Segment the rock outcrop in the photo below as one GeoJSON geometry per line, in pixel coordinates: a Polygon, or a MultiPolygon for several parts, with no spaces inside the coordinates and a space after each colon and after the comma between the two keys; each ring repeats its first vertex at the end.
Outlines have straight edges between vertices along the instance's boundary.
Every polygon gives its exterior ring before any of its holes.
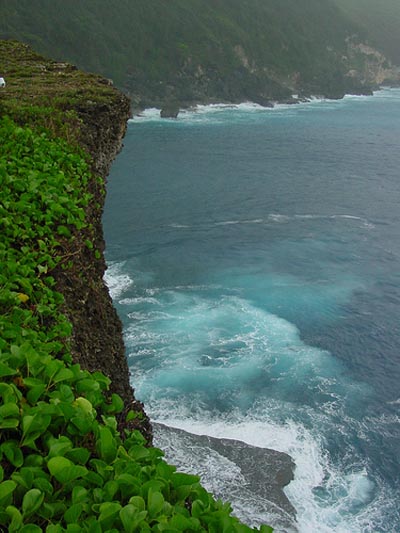
{"type": "Polygon", "coordinates": [[[237,440],[215,438],[204,435],[197,435],[178,429],[155,423],[154,428],[155,443],[165,451],[167,459],[172,463],[179,462],[180,468],[192,473],[195,469],[202,477],[202,483],[218,498],[229,499],[236,514],[247,524],[263,521],[267,515],[277,531],[288,533],[296,532],[296,511],[284,492],[283,488],[293,480],[295,465],[291,457],[285,453],[269,449],[252,446],[237,440]],[[217,464],[226,466],[229,472],[216,481],[214,469],[217,464]],[[257,500],[257,517],[249,506],[247,502],[257,500]]]}

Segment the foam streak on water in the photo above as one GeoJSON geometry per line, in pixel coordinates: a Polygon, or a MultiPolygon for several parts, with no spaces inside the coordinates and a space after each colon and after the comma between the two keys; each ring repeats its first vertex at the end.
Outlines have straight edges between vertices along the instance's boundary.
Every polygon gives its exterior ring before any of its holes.
{"type": "MultiPolygon", "coordinates": [[[[400,165],[400,90],[385,89],[370,97],[347,97],[340,101],[320,101],[264,109],[254,104],[207,106],[183,112],[177,120],[160,121],[158,110],[149,110],[130,124],[125,144],[111,175],[104,223],[109,267],[106,279],[123,322],[132,383],[153,420],[200,435],[241,440],[251,445],[287,452],[296,462],[295,479],[284,490],[296,509],[299,532],[390,533],[400,529],[399,391],[400,242],[398,238],[400,191],[398,172],[400,165]]],[[[278,515],[245,484],[240,463],[230,464],[199,442],[195,446],[175,435],[173,446],[161,429],[157,434],[160,443],[166,443],[170,459],[184,469],[201,471],[209,488],[230,496],[236,513],[249,523],[270,522],[284,532],[278,515]]]]}

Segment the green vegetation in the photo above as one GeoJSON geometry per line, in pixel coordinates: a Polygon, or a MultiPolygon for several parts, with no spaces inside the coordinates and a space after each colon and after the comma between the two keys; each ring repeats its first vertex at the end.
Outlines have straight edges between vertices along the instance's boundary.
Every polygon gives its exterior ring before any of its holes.
{"type": "MultiPolygon", "coordinates": [[[[89,71],[96,71],[113,79],[116,84],[130,94],[137,108],[177,101],[184,104],[217,100],[234,101],[248,99],[264,103],[270,100],[290,98],[292,93],[339,95],[354,89],[353,82],[346,74],[352,67],[343,60],[347,51],[347,37],[356,35],[361,41],[369,38],[368,28],[339,8],[333,0],[172,0],[150,0],[146,2],[139,0],[87,0],[83,2],[70,0],[66,11],[65,0],[20,0],[0,3],[0,38],[17,38],[33,45],[40,51],[57,59],[64,58],[89,71]]],[[[364,1],[372,4],[375,0],[351,0],[350,4],[364,1]]],[[[363,90],[361,83],[355,90],[363,90]]]]}
{"type": "MultiPolygon", "coordinates": [[[[2,42],[0,46],[0,58],[8,73],[8,86],[0,94],[0,307],[0,530],[25,533],[92,532],[157,532],[202,531],[242,533],[255,531],[232,517],[230,505],[215,500],[200,484],[197,476],[179,473],[164,461],[161,450],[150,447],[139,431],[125,428],[142,427],[143,411],[127,410],[121,397],[111,391],[110,379],[100,372],[90,373],[77,364],[78,354],[71,355],[73,327],[64,314],[64,297],[55,289],[61,271],[72,281],[80,246],[95,261],[101,259],[92,222],[93,206],[100,199],[91,193],[100,178],[92,174],[92,161],[79,147],[84,126],[81,113],[90,107],[118,102],[118,93],[95,76],[87,76],[64,64],[49,62],[16,42],[2,42]],[[62,77],[65,71],[71,74],[70,78],[62,77]]],[[[264,525],[259,531],[267,533],[272,529],[264,525]]]]}
{"type": "Polygon", "coordinates": [[[48,60],[27,46],[15,41],[0,41],[0,66],[2,74],[7,80],[7,87],[0,92],[0,115],[10,115],[18,124],[29,124],[37,128],[43,127],[52,132],[54,136],[60,136],[75,144],[79,141],[80,125],[79,113],[89,102],[98,104],[111,102],[116,99],[117,91],[111,86],[104,83],[104,79],[97,75],[91,75],[80,71],[75,67],[67,63],[48,60]]]}

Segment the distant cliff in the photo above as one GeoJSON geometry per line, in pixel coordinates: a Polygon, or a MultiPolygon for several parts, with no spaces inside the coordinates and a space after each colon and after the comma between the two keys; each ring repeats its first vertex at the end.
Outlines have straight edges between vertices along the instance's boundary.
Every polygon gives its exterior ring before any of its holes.
{"type": "MultiPolygon", "coordinates": [[[[395,41],[369,17],[368,24],[350,10],[341,9],[341,0],[198,0],[152,0],[145,3],[141,0],[122,0],[74,2],[67,11],[62,0],[20,0],[12,6],[6,2],[0,5],[0,38],[17,38],[34,45],[38,50],[54,58],[65,58],[84,69],[98,72],[113,79],[115,84],[130,96],[134,108],[157,106],[171,109],[196,103],[253,101],[267,105],[275,101],[292,101],[293,94],[305,97],[312,95],[340,98],[346,93],[368,93],[382,83],[400,83],[400,73],[390,62],[396,63],[396,54],[386,54],[389,44],[395,46],[395,41]]],[[[373,0],[351,0],[362,12],[362,5],[373,0]]],[[[392,0],[378,2],[383,9],[392,0]]],[[[390,13],[400,13],[394,6],[390,13]]]]}

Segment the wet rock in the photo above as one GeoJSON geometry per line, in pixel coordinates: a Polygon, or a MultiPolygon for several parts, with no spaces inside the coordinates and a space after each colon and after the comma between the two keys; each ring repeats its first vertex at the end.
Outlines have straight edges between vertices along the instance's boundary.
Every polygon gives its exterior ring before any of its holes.
{"type": "Polygon", "coordinates": [[[256,447],[237,440],[215,438],[204,435],[200,436],[161,424],[153,423],[155,443],[165,451],[168,461],[178,465],[179,469],[200,475],[204,486],[218,498],[230,501],[235,515],[250,525],[258,525],[267,518],[277,532],[296,532],[296,511],[283,490],[294,477],[295,464],[290,456],[284,453],[269,449],[256,447]]]}
{"type": "Polygon", "coordinates": [[[179,113],[180,108],[178,103],[176,102],[169,102],[162,107],[160,114],[161,118],[177,118],[179,113]]]}

